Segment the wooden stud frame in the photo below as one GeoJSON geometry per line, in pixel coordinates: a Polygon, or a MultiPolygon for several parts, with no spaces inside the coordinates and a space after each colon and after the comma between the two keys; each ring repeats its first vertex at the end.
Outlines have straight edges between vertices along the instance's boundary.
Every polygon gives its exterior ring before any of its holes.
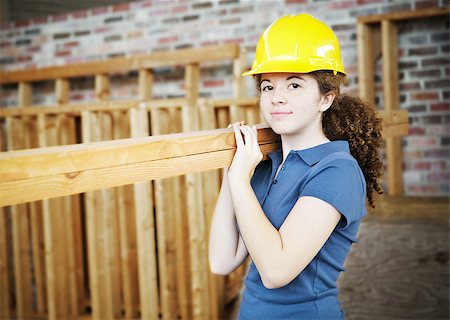
{"type": "MultiPolygon", "coordinates": [[[[358,40],[358,62],[360,95],[370,103],[375,103],[375,85],[374,81],[375,69],[374,64],[381,52],[383,65],[383,77],[384,109],[394,115],[401,113],[399,102],[398,60],[397,31],[397,23],[401,21],[436,16],[449,15],[450,11],[449,7],[444,8],[434,8],[412,11],[391,13],[364,17],[364,16],[358,18],[357,26],[358,40]]],[[[388,174],[387,179],[388,195],[400,195],[404,193],[402,166],[402,161],[403,157],[402,150],[401,139],[398,134],[393,134],[384,130],[385,138],[387,169],[388,174]]],[[[408,130],[405,124],[404,130],[408,130]]]]}

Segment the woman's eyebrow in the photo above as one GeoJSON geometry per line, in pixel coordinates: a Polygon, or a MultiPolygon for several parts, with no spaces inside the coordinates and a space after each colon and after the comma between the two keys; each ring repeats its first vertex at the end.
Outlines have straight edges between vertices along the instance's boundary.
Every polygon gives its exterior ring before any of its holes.
{"type": "Polygon", "coordinates": [[[286,80],[296,79],[303,80],[304,80],[304,78],[300,76],[289,76],[286,80]]]}
{"type": "Polygon", "coordinates": [[[261,84],[265,81],[269,82],[271,81],[267,79],[263,79],[260,81],[260,85],[261,84]]]}

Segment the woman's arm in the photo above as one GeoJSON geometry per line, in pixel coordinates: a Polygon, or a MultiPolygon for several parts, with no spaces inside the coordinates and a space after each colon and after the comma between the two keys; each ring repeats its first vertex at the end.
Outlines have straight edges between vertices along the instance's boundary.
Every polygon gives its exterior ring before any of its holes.
{"type": "Polygon", "coordinates": [[[250,184],[250,179],[257,164],[261,159],[257,138],[256,129],[248,127],[240,127],[234,126],[238,148],[228,175],[231,195],[235,213],[239,227],[249,253],[259,272],[263,283],[268,288],[276,288],[284,286],[290,282],[307,266],[327,240],[339,221],[341,215],[333,206],[317,198],[301,196],[278,231],[267,218],[262,209],[250,184]],[[244,140],[241,135],[241,131],[244,135],[244,140]]]}
{"type": "Polygon", "coordinates": [[[227,167],[224,171],[222,184],[212,220],[210,229],[209,246],[209,258],[210,268],[213,273],[223,275],[228,274],[238,267],[245,259],[248,255],[245,245],[238,231],[236,219],[233,207],[228,179],[228,171],[227,167]]]}

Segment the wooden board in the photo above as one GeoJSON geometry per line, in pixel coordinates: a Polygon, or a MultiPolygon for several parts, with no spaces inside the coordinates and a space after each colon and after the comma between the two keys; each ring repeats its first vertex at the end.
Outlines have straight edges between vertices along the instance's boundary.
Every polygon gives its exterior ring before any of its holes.
{"type": "MultiPolygon", "coordinates": [[[[159,300],[157,284],[157,270],[156,251],[155,230],[155,225],[153,211],[154,204],[153,203],[151,183],[146,182],[134,183],[134,198],[136,226],[137,248],[139,282],[140,304],[141,317],[144,319],[158,319],[159,311],[159,300]]],[[[149,131],[148,124],[148,115],[146,109],[132,109],[130,112],[130,121],[131,133],[133,137],[137,137],[147,135],[149,131]]]]}
{"type": "Polygon", "coordinates": [[[450,7],[446,7],[434,8],[430,8],[411,10],[405,11],[393,12],[382,14],[377,15],[361,16],[358,17],[358,23],[378,23],[384,20],[397,21],[414,19],[430,17],[446,15],[448,16],[450,13],[450,7]]]}
{"type": "Polygon", "coordinates": [[[14,108],[0,108],[0,118],[15,116],[26,116],[42,114],[67,114],[73,116],[80,116],[83,111],[125,111],[136,107],[149,109],[162,107],[169,108],[178,108],[188,101],[184,98],[171,98],[167,99],[146,99],[145,101],[139,100],[117,101],[112,101],[90,102],[71,104],[73,103],[67,103],[60,105],[54,105],[58,108],[52,108],[48,106],[43,106],[35,105],[31,108],[24,108],[20,107],[14,108]]]}
{"type": "MultiPolygon", "coordinates": [[[[0,206],[95,190],[103,188],[123,185],[145,180],[149,180],[220,168],[231,162],[235,148],[234,134],[231,129],[218,129],[211,131],[140,138],[136,138],[107,142],[101,142],[78,145],[9,152],[0,154],[0,206]],[[19,194],[14,191],[19,189],[25,191],[19,194]]],[[[261,150],[265,154],[278,148],[278,137],[269,129],[262,127],[259,131],[259,139],[261,150]]]]}
{"type": "Polygon", "coordinates": [[[0,72],[0,84],[24,82],[46,80],[58,78],[66,78],[88,76],[99,74],[109,74],[119,72],[143,69],[149,69],[164,66],[186,65],[192,63],[200,63],[206,61],[216,61],[232,59],[238,55],[239,47],[237,44],[223,44],[225,45],[208,46],[197,48],[182,49],[174,51],[153,53],[153,54],[140,56],[111,58],[106,61],[85,62],[86,63],[44,68],[36,70],[26,70],[6,72],[0,72]]]}

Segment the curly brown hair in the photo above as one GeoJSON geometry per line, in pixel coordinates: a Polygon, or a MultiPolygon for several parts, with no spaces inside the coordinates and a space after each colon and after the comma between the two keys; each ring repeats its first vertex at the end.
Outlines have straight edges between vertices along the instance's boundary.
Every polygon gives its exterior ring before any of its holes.
{"type": "MultiPolygon", "coordinates": [[[[325,135],[330,141],[339,140],[345,140],[349,142],[351,155],[357,160],[366,180],[366,194],[370,206],[375,207],[373,192],[375,192],[382,195],[383,191],[380,182],[383,175],[383,164],[379,154],[383,144],[382,135],[382,120],[374,106],[367,103],[360,98],[351,96],[347,94],[340,94],[340,86],[346,82],[346,76],[341,73],[333,74],[333,71],[315,71],[308,74],[318,82],[319,90],[322,95],[330,92],[334,92],[336,97],[331,107],[323,113],[322,120],[322,125],[325,135]]],[[[255,77],[258,94],[260,91],[260,74],[255,77]]]]}
{"type": "Polygon", "coordinates": [[[345,94],[340,94],[340,87],[346,80],[346,76],[340,73],[334,74],[329,71],[317,71],[309,73],[318,83],[320,93],[325,94],[331,91],[335,93],[336,97],[331,107],[323,113],[322,120],[322,126],[325,134],[329,140],[345,140],[349,142],[351,155],[357,160],[366,180],[366,192],[368,201],[371,207],[375,207],[373,193],[383,194],[383,192],[380,182],[383,175],[383,165],[380,155],[380,150],[383,144],[382,135],[382,120],[374,106],[367,103],[362,99],[345,94]]]}

